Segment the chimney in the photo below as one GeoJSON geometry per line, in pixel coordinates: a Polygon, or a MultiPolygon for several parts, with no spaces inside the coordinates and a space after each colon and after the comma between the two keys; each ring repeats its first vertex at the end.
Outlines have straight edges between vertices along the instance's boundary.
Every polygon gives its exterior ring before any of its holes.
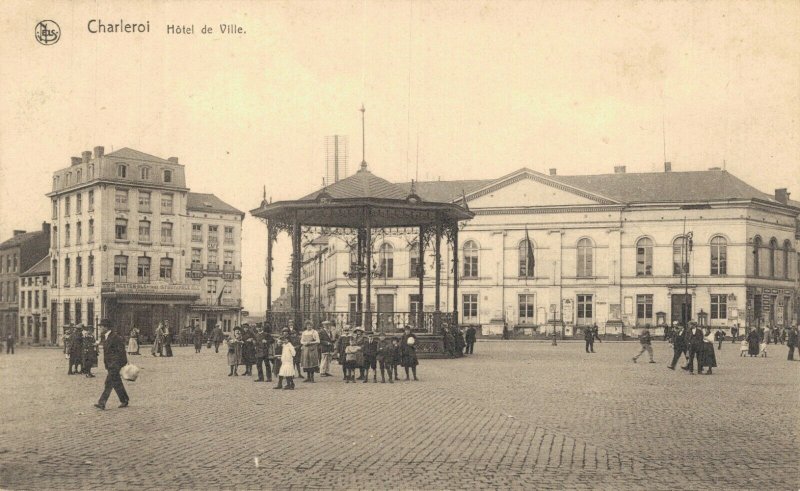
{"type": "Polygon", "coordinates": [[[280,296],[283,296],[285,294],[286,290],[285,286],[284,288],[283,286],[280,290],[280,296]]]}
{"type": "Polygon", "coordinates": [[[170,162],[175,163],[179,163],[179,161],[178,157],[169,157],[167,160],[170,162]]]}
{"type": "Polygon", "coordinates": [[[784,205],[788,204],[788,202],[790,194],[791,193],[787,192],[787,188],[778,188],[780,189],[775,189],[775,200],[784,205]]]}
{"type": "Polygon", "coordinates": [[[22,234],[24,234],[27,232],[24,230],[13,230],[13,236],[15,237],[22,234]]]}
{"type": "Polygon", "coordinates": [[[549,175],[552,176],[556,176],[557,174],[557,169],[555,168],[550,168],[549,171],[549,175]]]}
{"type": "Polygon", "coordinates": [[[90,151],[85,151],[83,152],[82,153],[82,161],[83,163],[87,163],[90,161],[92,154],[92,152],[90,151]]]}
{"type": "Polygon", "coordinates": [[[672,171],[671,162],[665,162],[664,165],[664,172],[670,172],[672,171]]]}
{"type": "Polygon", "coordinates": [[[82,163],[82,159],[79,157],[71,157],[71,165],[73,166],[78,165],[82,163]]]}
{"type": "Polygon", "coordinates": [[[615,166],[614,169],[614,173],[617,174],[624,174],[626,171],[626,166],[622,165],[623,166],[615,166]]]}
{"type": "Polygon", "coordinates": [[[104,156],[104,147],[102,146],[95,146],[94,149],[94,158],[99,158],[104,156]]]}

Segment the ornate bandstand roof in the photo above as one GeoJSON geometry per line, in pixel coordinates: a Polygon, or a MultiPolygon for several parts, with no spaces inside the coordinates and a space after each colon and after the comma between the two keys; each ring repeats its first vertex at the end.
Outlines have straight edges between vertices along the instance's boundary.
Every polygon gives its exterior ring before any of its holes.
{"type": "Polygon", "coordinates": [[[368,215],[370,226],[375,228],[386,227],[409,227],[470,219],[475,215],[466,208],[452,202],[426,201],[416,194],[414,186],[408,190],[375,175],[363,165],[359,172],[294,201],[262,202],[260,207],[250,211],[253,216],[275,222],[282,225],[291,225],[296,220],[303,225],[309,226],[355,228],[364,227],[368,215]]]}

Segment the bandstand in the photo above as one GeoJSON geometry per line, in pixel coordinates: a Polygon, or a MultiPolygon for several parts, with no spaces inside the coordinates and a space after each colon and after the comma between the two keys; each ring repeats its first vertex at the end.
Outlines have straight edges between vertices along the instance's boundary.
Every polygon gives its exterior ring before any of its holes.
{"type": "Polygon", "coordinates": [[[265,198],[259,207],[250,213],[267,223],[267,264],[266,273],[267,305],[266,318],[274,330],[284,328],[291,318],[298,327],[308,318],[317,323],[327,319],[339,326],[345,324],[362,327],[367,332],[396,333],[409,324],[418,335],[418,350],[421,355],[436,355],[442,351],[441,324],[458,322],[458,234],[460,222],[471,219],[474,215],[467,207],[452,203],[425,201],[416,194],[413,184],[410,192],[375,175],[367,169],[366,163],[362,162],[360,170],[351,176],[336,182],[298,200],[269,202],[265,198]],[[372,256],[376,232],[385,230],[407,235],[416,234],[420,258],[425,258],[426,247],[433,247],[434,259],[433,311],[425,311],[425,261],[418,261],[419,309],[415,312],[372,312],[372,256]],[[302,262],[303,236],[348,236],[356,251],[356,263],[350,265],[350,277],[355,280],[356,298],[355,312],[306,311],[302,309],[300,277],[302,262]],[[291,309],[287,311],[272,310],[273,246],[280,232],[287,232],[292,238],[292,260],[290,282],[291,309]],[[453,289],[453,312],[441,312],[442,238],[452,247],[453,289]]]}

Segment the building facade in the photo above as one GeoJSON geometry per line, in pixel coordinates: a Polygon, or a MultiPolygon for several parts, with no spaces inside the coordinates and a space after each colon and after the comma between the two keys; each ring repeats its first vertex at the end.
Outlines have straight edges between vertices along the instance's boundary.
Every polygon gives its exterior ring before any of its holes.
{"type": "MultiPolygon", "coordinates": [[[[684,316],[716,326],[785,326],[798,320],[800,203],[790,200],[785,188],[769,196],[722,170],[650,173],[629,174],[620,166],[614,174],[573,176],[546,175],[526,168],[494,180],[417,182],[416,191],[423,199],[460,202],[464,199],[476,216],[459,232],[459,285],[457,310],[462,324],[509,326],[525,333],[541,332],[556,323],[565,335],[572,335],[579,327],[596,323],[611,334],[625,327],[680,323],[684,316]]],[[[375,291],[373,312],[414,313],[420,308],[433,312],[432,295],[424,294],[425,306],[418,303],[418,256],[415,231],[390,230],[378,235],[373,244],[372,284],[375,291]]],[[[353,252],[346,237],[330,236],[324,248],[312,245],[304,250],[303,286],[304,308],[346,313],[354,309],[355,283],[346,276],[353,252]]],[[[442,292],[441,311],[453,310],[451,250],[443,247],[442,273],[448,285],[442,292]]],[[[426,249],[424,283],[432,285],[433,258],[426,249]]]]}
{"type": "Polygon", "coordinates": [[[0,332],[4,338],[11,334],[17,337],[21,334],[22,322],[20,318],[20,297],[19,293],[20,275],[41,260],[47,253],[50,236],[50,224],[43,222],[41,231],[27,232],[20,230],[14,231],[13,237],[0,244],[0,332]]]}
{"type": "Polygon", "coordinates": [[[158,322],[167,321],[174,334],[189,322],[189,306],[201,299],[201,286],[185,276],[189,261],[187,209],[190,193],[186,185],[184,168],[175,157],[164,159],[126,148],[107,154],[99,147],[71,159],[71,166],[54,172],[52,192],[47,195],[51,200],[54,223],[51,244],[51,325],[57,325],[60,343],[64,325],[81,324],[94,327],[101,318],[108,318],[126,334],[132,327],[138,327],[145,342],[151,338],[158,322]]]}
{"type": "Polygon", "coordinates": [[[20,326],[17,340],[21,344],[44,345],[57,345],[58,335],[57,331],[50,322],[49,288],[50,276],[50,256],[47,255],[29,269],[20,275],[19,294],[19,310],[20,326]]]}

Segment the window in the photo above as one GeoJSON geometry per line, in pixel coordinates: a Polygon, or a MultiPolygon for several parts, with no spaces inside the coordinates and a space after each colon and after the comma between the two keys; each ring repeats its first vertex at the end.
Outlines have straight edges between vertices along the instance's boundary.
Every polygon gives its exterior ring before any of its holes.
{"type": "Polygon", "coordinates": [[[577,319],[577,325],[587,325],[593,323],[593,295],[576,295],[577,319]]]}
{"type": "Polygon", "coordinates": [[[47,303],[47,297],[48,293],[46,289],[44,290],[42,290],[42,306],[43,308],[46,307],[47,303]]]}
{"type": "Polygon", "coordinates": [[[225,228],[224,226],[224,243],[227,244],[232,245],[234,242],[233,231],[233,227],[226,226],[225,228]]]}
{"type": "Polygon", "coordinates": [[[115,209],[120,210],[128,210],[128,189],[117,189],[115,195],[115,209]]]}
{"type": "Polygon", "coordinates": [[[148,257],[137,257],[137,278],[140,283],[150,283],[150,273],[151,259],[148,257]]]}
{"type": "Polygon", "coordinates": [[[761,271],[760,264],[760,250],[762,246],[762,239],[758,236],[756,236],[753,241],[753,256],[754,260],[753,262],[754,266],[753,271],[755,276],[760,276],[761,271]]]}
{"type": "Polygon", "coordinates": [[[82,307],[81,300],[77,298],[74,302],[74,306],[75,316],[74,322],[79,325],[82,321],[82,310],[81,305],[82,307]]]}
{"type": "Polygon", "coordinates": [[[577,277],[589,277],[593,276],[593,245],[591,240],[587,238],[583,238],[577,242],[577,271],[576,273],[577,277]]]}
{"type": "Polygon", "coordinates": [[[117,282],[127,282],[128,261],[128,257],[124,255],[118,255],[114,257],[114,280],[117,282]]]}
{"type": "Polygon", "coordinates": [[[94,326],[94,303],[93,299],[88,299],[87,302],[87,324],[90,328],[94,326]]]}
{"type": "Polygon", "coordinates": [[[77,192],[76,197],[76,214],[81,214],[82,212],[82,194],[77,192]]]}
{"type": "Polygon", "coordinates": [[[18,270],[18,258],[17,254],[14,254],[13,257],[13,272],[15,272],[15,274],[18,270]]]}
{"type": "Polygon", "coordinates": [[[783,266],[782,271],[784,279],[788,279],[790,270],[789,262],[789,258],[791,250],[791,245],[790,241],[786,240],[783,247],[783,266]]]}
{"type": "Polygon", "coordinates": [[[94,257],[95,256],[91,255],[88,257],[87,278],[87,285],[91,287],[94,283],[94,257]]]}
{"type": "Polygon", "coordinates": [[[225,252],[224,250],[223,263],[223,269],[227,271],[232,271],[233,269],[233,251],[226,250],[225,252]]]}
{"type": "Polygon", "coordinates": [[[6,291],[5,282],[1,283],[0,284],[0,302],[5,302],[6,300],[6,291]]]}
{"type": "Polygon", "coordinates": [[[689,274],[689,250],[686,237],[678,237],[673,243],[673,275],[689,274]]]}
{"type": "Polygon", "coordinates": [[[36,308],[38,309],[40,305],[40,295],[39,290],[37,290],[35,291],[34,300],[34,308],[36,308]]]}
{"type": "Polygon", "coordinates": [[[94,241],[94,220],[90,219],[88,223],[88,243],[93,243],[94,241]]]}
{"type": "MultiPolygon", "coordinates": [[[[419,278],[420,270],[421,265],[419,259],[419,243],[414,243],[410,245],[409,256],[409,278],[419,278]]],[[[351,262],[356,260],[353,256],[353,251],[351,251],[351,262]]]]}
{"type": "Polygon", "coordinates": [[[637,324],[651,322],[653,317],[653,295],[648,294],[648,295],[636,295],[637,309],[637,324]]]}
{"type": "Polygon", "coordinates": [[[173,224],[168,222],[162,222],[161,227],[161,244],[173,244],[173,224]]]}
{"type": "Polygon", "coordinates": [[[727,319],[727,294],[710,294],[711,306],[710,319],[727,319]]]}
{"type": "Polygon", "coordinates": [[[170,258],[163,258],[160,260],[159,277],[164,280],[171,280],[172,274],[173,260],[170,258]]]}
{"type": "MultiPolygon", "coordinates": [[[[519,322],[525,324],[531,324],[535,323],[535,295],[531,294],[519,294],[519,322]]],[[[524,246],[525,241],[523,241],[524,246]]]]}
{"type": "Polygon", "coordinates": [[[161,194],[161,213],[169,214],[173,214],[173,194],[161,194]]]}
{"type": "Polygon", "coordinates": [[[213,246],[216,247],[216,246],[218,242],[218,226],[214,225],[209,225],[208,228],[208,238],[209,246],[213,246]]]}
{"type": "Polygon", "coordinates": [[[88,193],[88,211],[90,211],[90,212],[94,210],[94,192],[90,190],[88,193]]]}
{"type": "Polygon", "coordinates": [[[711,240],[711,275],[727,275],[727,242],[725,238],[717,236],[711,240]]]}
{"type": "MultiPolygon", "coordinates": [[[[29,290],[27,293],[27,302],[28,308],[32,308],[33,307],[32,302],[32,291],[29,290]]],[[[37,293],[38,295],[38,292],[37,293]]]]}
{"type": "Polygon", "coordinates": [[[170,170],[164,170],[163,173],[163,182],[166,183],[171,183],[172,181],[172,171],[170,170]]]}
{"type": "Polygon", "coordinates": [[[117,167],[117,177],[120,178],[126,178],[127,176],[127,166],[124,164],[118,164],[117,167]]]}
{"type": "Polygon", "coordinates": [[[140,168],[140,176],[142,180],[150,180],[150,168],[145,166],[140,168]]]}
{"type": "Polygon", "coordinates": [[[76,245],[77,245],[81,244],[82,240],[82,223],[77,221],[76,226],[76,245]]]}
{"type": "Polygon", "coordinates": [[[71,323],[70,318],[70,305],[68,300],[64,300],[63,303],[63,313],[64,325],[67,325],[71,323]]]}
{"type": "Polygon", "coordinates": [[[52,261],[51,273],[52,283],[53,285],[57,285],[58,279],[58,262],[55,258],[52,261]]]}
{"type": "Polygon", "coordinates": [[[24,292],[23,292],[20,299],[20,309],[24,309],[25,307],[25,296],[24,292]]]}
{"type": "Polygon", "coordinates": [[[79,168],[76,172],[76,183],[80,183],[82,180],[82,172],[79,168]]]}
{"type": "Polygon", "coordinates": [[[151,242],[150,229],[151,225],[149,221],[145,220],[141,220],[139,223],[139,242],[151,242]]]}
{"type": "Polygon", "coordinates": [[[65,198],[65,216],[69,216],[71,212],[70,213],[71,205],[70,207],[71,201],[69,196],[68,196],[66,197],[65,198]]]}
{"type": "Polygon", "coordinates": [[[379,250],[380,273],[383,278],[393,278],[393,246],[388,243],[383,243],[379,250]]]}
{"type": "Polygon", "coordinates": [[[647,238],[640,238],[636,244],[636,276],[652,276],[653,272],[653,243],[651,239],[647,238]]]}
{"type": "Polygon", "coordinates": [[[88,167],[87,179],[93,179],[94,177],[94,164],[90,164],[88,167]]]}
{"type": "Polygon", "coordinates": [[[201,269],[202,255],[202,249],[193,248],[191,258],[191,265],[192,269],[201,269]]]}
{"type": "Polygon", "coordinates": [[[208,281],[207,279],[207,293],[210,295],[215,295],[217,292],[217,280],[213,279],[209,279],[208,281]]]}
{"type": "Polygon", "coordinates": [[[519,262],[519,277],[530,278],[534,276],[535,268],[535,259],[533,243],[528,239],[524,239],[519,244],[518,250],[519,262]]]}
{"type": "Polygon", "coordinates": [[[194,242],[202,242],[202,225],[200,224],[192,224],[192,233],[191,240],[194,242]]]}
{"type": "Polygon", "coordinates": [[[64,246],[68,246],[70,245],[71,235],[71,225],[66,223],[65,228],[65,235],[64,246]]]}
{"type": "Polygon", "coordinates": [[[70,186],[71,184],[72,177],[72,173],[70,172],[66,174],[66,186],[70,186]]]}
{"type": "Polygon", "coordinates": [[[54,190],[58,189],[59,183],[59,176],[54,176],[53,179],[53,188],[54,190]]]}
{"type": "Polygon", "coordinates": [[[57,199],[53,199],[52,202],[52,219],[54,219],[54,220],[58,218],[58,203],[57,199]]]}
{"type": "Polygon", "coordinates": [[[462,321],[477,321],[478,311],[478,294],[462,294],[462,321]]]}
{"type": "Polygon", "coordinates": [[[218,268],[217,256],[217,252],[212,250],[209,250],[207,254],[208,256],[208,269],[211,270],[217,270],[218,268]]]}
{"type": "Polygon", "coordinates": [[[144,191],[138,191],[138,210],[141,212],[151,212],[151,193],[144,191]]]}
{"type": "Polygon", "coordinates": [[[127,240],[127,219],[117,218],[115,222],[115,240],[127,240]]]}
{"type": "Polygon", "coordinates": [[[70,264],[70,260],[69,258],[65,258],[64,263],[64,286],[69,288],[70,284],[70,271],[71,269],[70,264]]]}
{"type": "Polygon", "coordinates": [[[770,240],[769,247],[769,277],[776,277],[776,259],[777,241],[774,237],[770,240]]]}
{"type": "Polygon", "coordinates": [[[479,274],[478,272],[479,258],[479,249],[475,241],[469,240],[463,245],[463,265],[462,278],[477,278],[479,274]]]}
{"type": "Polygon", "coordinates": [[[76,276],[75,286],[81,286],[82,284],[82,257],[78,256],[75,261],[75,278],[76,276]]]}

